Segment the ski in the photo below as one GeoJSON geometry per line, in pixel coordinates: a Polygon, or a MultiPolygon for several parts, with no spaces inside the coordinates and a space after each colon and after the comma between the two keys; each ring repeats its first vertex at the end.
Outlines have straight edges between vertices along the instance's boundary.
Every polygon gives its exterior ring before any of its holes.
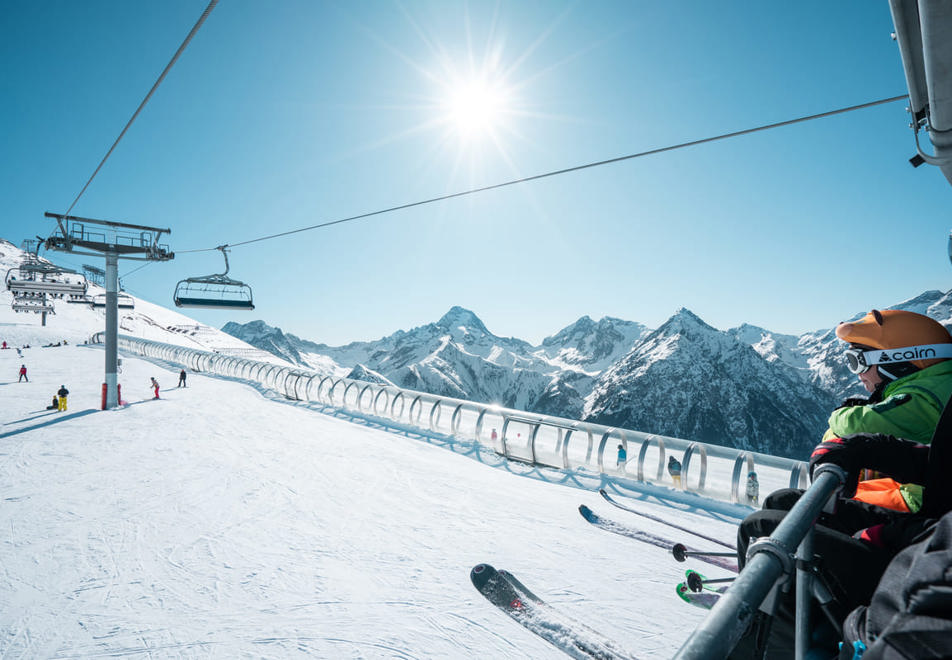
{"type": "Polygon", "coordinates": [[[735,546],[719,539],[705,535],[690,529],[670,522],[661,517],[652,515],[629,507],[622,503],[612,498],[603,488],[598,491],[604,499],[615,507],[660,523],[667,525],[671,527],[730,549],[735,551],[735,546]]]}
{"type": "Polygon", "coordinates": [[[680,546],[680,550],[698,554],[693,555],[699,560],[725,569],[734,572],[738,572],[736,563],[725,557],[705,555],[702,551],[688,549],[683,545],[671,540],[598,515],[585,505],[580,505],[579,512],[590,524],[610,532],[647,543],[673,552],[675,546],[680,546]]]}
{"type": "Polygon", "coordinates": [[[542,600],[511,574],[503,570],[498,570],[487,564],[479,564],[471,570],[471,581],[478,591],[490,602],[524,627],[570,656],[582,660],[608,660],[617,658],[635,660],[635,657],[595,630],[573,620],[542,600]]]}
{"type": "Polygon", "coordinates": [[[705,609],[711,609],[720,597],[722,592],[707,591],[707,590],[698,593],[691,591],[686,582],[682,582],[677,585],[676,590],[678,596],[684,601],[692,605],[705,609]]]}

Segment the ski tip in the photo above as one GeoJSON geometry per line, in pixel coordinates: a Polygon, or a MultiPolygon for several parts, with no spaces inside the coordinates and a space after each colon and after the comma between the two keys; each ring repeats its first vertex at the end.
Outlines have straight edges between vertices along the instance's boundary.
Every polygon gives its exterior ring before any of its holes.
{"type": "Polygon", "coordinates": [[[607,492],[604,488],[600,488],[599,491],[600,495],[604,496],[602,497],[606,497],[608,496],[607,492]]]}
{"type": "Polygon", "coordinates": [[[497,572],[495,568],[488,564],[483,563],[473,567],[470,574],[471,581],[477,589],[481,589],[497,572]]]}
{"type": "Polygon", "coordinates": [[[679,598],[680,598],[686,602],[690,602],[689,596],[687,596],[689,589],[688,585],[684,582],[680,582],[680,583],[676,585],[676,592],[679,598]]]}
{"type": "Polygon", "coordinates": [[[587,519],[591,517],[593,514],[592,510],[588,507],[582,503],[578,509],[581,515],[587,519]]]}

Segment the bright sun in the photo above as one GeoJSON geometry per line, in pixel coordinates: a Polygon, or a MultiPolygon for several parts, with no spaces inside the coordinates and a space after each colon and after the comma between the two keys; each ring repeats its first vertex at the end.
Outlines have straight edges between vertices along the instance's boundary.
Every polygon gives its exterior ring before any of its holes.
{"type": "Polygon", "coordinates": [[[493,134],[507,110],[507,95],[501,85],[491,83],[484,80],[474,80],[458,84],[450,90],[445,103],[448,123],[454,126],[460,137],[470,139],[493,134]]]}

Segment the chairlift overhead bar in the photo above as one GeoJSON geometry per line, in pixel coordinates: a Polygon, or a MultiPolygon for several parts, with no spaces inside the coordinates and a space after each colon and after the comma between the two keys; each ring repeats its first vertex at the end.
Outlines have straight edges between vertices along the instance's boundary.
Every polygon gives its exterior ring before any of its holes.
{"type": "Polygon", "coordinates": [[[59,228],[59,235],[55,234],[46,239],[47,248],[96,256],[106,253],[121,255],[121,258],[160,261],[172,260],[175,256],[166,245],[159,244],[159,238],[164,233],[171,234],[171,229],[154,227],[45,212],[45,216],[56,220],[59,228]],[[108,241],[105,233],[88,232],[86,224],[97,225],[114,234],[108,241]],[[78,252],[73,247],[79,247],[91,252],[78,252]]]}
{"type": "Polygon", "coordinates": [[[95,219],[69,215],[71,216],[46,212],[45,217],[56,219],[58,222],[63,221],[75,221],[102,225],[117,228],[131,229],[155,232],[159,234],[166,233],[170,234],[172,231],[168,228],[164,229],[147,226],[95,219]]]}

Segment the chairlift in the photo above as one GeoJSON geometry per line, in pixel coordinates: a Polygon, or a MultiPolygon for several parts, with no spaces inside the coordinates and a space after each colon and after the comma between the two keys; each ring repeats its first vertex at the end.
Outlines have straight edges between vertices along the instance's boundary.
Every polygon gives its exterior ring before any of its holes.
{"type": "Polygon", "coordinates": [[[12,268],[8,270],[5,278],[6,288],[16,296],[34,296],[46,294],[53,298],[62,298],[66,296],[84,296],[89,288],[86,278],[71,270],[59,267],[49,263],[44,263],[32,254],[16,268],[12,268]],[[74,277],[66,276],[78,276],[82,281],[77,281],[74,277]]]}
{"type": "MultiPolygon", "coordinates": [[[[125,293],[117,292],[117,308],[122,309],[134,309],[135,305],[134,298],[125,293]]],[[[98,294],[90,299],[82,300],[77,300],[76,302],[89,302],[93,308],[104,308],[106,305],[106,294],[98,294]]]]}
{"type": "Polygon", "coordinates": [[[29,312],[49,314],[55,314],[55,309],[53,304],[47,300],[45,296],[37,297],[25,297],[15,296],[11,306],[14,312],[28,313],[29,312]]]}
{"type": "Polygon", "coordinates": [[[217,309],[250,310],[254,309],[252,290],[250,286],[240,281],[227,277],[229,266],[227,254],[227,244],[215,248],[221,251],[224,258],[226,267],[224,273],[184,279],[177,284],[174,294],[174,302],[177,307],[217,309]]]}

